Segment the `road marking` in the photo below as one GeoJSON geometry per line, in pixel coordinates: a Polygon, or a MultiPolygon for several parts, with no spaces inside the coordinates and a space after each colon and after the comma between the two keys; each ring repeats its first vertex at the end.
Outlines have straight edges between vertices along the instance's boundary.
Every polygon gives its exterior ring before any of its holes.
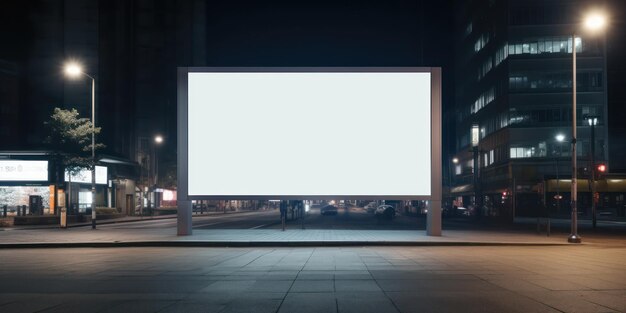
{"type": "Polygon", "coordinates": [[[257,226],[250,228],[248,229],[256,229],[266,226],[274,224],[272,223],[267,223],[269,224],[265,224],[257,226]]]}

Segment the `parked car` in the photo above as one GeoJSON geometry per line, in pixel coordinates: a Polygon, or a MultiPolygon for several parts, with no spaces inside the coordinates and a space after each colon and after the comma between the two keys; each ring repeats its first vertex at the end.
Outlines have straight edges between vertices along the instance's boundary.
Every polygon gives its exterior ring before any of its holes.
{"type": "Polygon", "coordinates": [[[371,202],[365,206],[364,209],[369,213],[371,213],[375,211],[377,207],[375,202],[371,202]]]}
{"type": "Polygon", "coordinates": [[[321,215],[328,215],[326,214],[336,215],[338,212],[337,207],[336,207],[332,205],[327,205],[323,207],[320,210],[321,215]]]}
{"type": "Polygon", "coordinates": [[[395,209],[393,206],[389,205],[381,205],[376,209],[374,213],[377,218],[386,218],[390,219],[394,218],[396,214],[395,209]]]}

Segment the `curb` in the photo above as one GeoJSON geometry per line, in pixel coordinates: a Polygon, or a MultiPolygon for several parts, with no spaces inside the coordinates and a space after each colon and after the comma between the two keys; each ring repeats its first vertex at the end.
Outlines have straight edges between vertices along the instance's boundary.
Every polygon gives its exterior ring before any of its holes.
{"type": "Polygon", "coordinates": [[[564,243],[511,242],[474,242],[454,241],[440,242],[420,241],[416,242],[398,241],[290,241],[180,241],[108,241],[104,242],[87,242],[47,243],[43,242],[27,243],[0,243],[0,249],[20,249],[43,248],[109,248],[132,247],[205,247],[209,248],[216,247],[359,247],[382,246],[413,247],[464,246],[572,246],[572,244],[564,243]]]}

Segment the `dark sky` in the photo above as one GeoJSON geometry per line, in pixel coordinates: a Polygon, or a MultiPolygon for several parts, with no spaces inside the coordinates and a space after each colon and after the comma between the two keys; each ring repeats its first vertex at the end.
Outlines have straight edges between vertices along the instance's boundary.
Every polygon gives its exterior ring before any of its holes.
{"type": "MultiPolygon", "coordinates": [[[[435,1],[427,0],[402,1],[398,0],[358,1],[337,0],[333,1],[237,1],[208,1],[207,32],[207,66],[442,66],[444,71],[443,99],[444,109],[453,106],[453,94],[454,12],[460,1],[446,0],[435,1]]],[[[626,127],[625,78],[626,42],[624,10],[626,0],[608,0],[611,11],[611,26],[608,36],[608,77],[610,122],[617,127],[626,127]]],[[[23,51],[15,49],[29,32],[28,27],[23,22],[28,13],[23,11],[29,1],[4,0],[0,4],[0,58],[16,59],[23,51]],[[15,25],[23,25],[22,29],[16,29],[15,25]]]]}
{"type": "Polygon", "coordinates": [[[451,40],[442,40],[452,32],[452,14],[446,1],[257,1],[253,3],[231,2],[223,3],[209,7],[208,27],[209,33],[209,65],[314,66],[375,66],[442,65],[448,55],[442,55],[444,45],[452,46],[451,40]]]}

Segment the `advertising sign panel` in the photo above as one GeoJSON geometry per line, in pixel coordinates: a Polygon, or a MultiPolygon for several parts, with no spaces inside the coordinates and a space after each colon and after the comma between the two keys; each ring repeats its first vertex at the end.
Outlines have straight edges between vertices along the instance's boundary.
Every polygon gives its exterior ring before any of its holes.
{"type": "Polygon", "coordinates": [[[0,160],[0,181],[48,181],[48,161],[42,160],[0,160]]]}
{"type": "Polygon", "coordinates": [[[441,86],[433,80],[432,68],[292,68],[288,69],[236,68],[183,68],[179,74],[179,107],[182,103],[181,143],[179,156],[189,199],[239,199],[254,198],[277,199],[337,198],[426,199],[432,195],[433,137],[440,141],[439,116],[433,117],[433,110],[439,114],[439,101],[433,101],[433,91],[441,86]]]}

